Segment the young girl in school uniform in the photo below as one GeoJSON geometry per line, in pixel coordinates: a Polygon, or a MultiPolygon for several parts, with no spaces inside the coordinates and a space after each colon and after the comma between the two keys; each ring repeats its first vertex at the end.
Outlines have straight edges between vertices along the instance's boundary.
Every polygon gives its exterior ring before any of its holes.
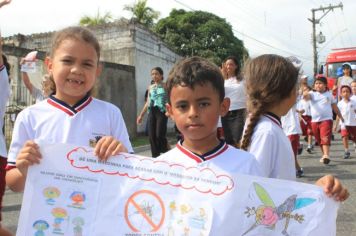
{"type": "Polygon", "coordinates": [[[282,128],[281,117],[287,114],[288,112],[296,102],[297,94],[298,70],[288,59],[277,55],[267,54],[258,57],[248,62],[245,68],[245,77],[247,100],[247,104],[249,115],[241,144],[241,148],[248,151],[254,155],[259,163],[266,177],[292,180],[296,180],[296,168],[293,150],[290,141],[285,134],[282,128]]]}
{"type": "Polygon", "coordinates": [[[94,153],[101,159],[106,160],[109,156],[114,155],[122,151],[132,152],[127,130],[120,110],[112,104],[93,98],[91,93],[100,70],[99,66],[100,48],[98,41],[90,31],[81,27],[69,27],[60,31],[55,35],[52,45],[52,50],[48,59],[47,69],[55,84],[55,93],[45,100],[23,110],[18,116],[15,123],[12,140],[9,151],[6,179],[7,185],[14,191],[23,191],[27,172],[29,166],[40,162],[41,156],[37,140],[41,140],[48,143],[69,143],[77,145],[95,146],[94,153]]]}

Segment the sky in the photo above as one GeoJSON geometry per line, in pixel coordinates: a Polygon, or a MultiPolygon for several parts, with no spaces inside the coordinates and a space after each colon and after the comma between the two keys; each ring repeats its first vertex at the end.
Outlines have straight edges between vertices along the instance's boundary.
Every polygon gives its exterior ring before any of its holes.
{"type": "MultiPolygon", "coordinates": [[[[256,0],[148,0],[147,5],[160,13],[160,18],[167,17],[173,8],[184,9],[188,11],[199,10],[210,12],[224,19],[232,25],[235,36],[243,41],[252,58],[265,53],[273,53],[288,56],[294,55],[303,61],[303,69],[305,74],[312,75],[313,66],[312,31],[312,23],[307,19],[312,17],[312,10],[331,5],[336,7],[341,2],[337,0],[270,0],[266,1],[256,0]]],[[[132,13],[123,10],[124,6],[134,4],[136,0],[29,0],[13,0],[10,4],[0,9],[0,29],[3,37],[19,34],[26,35],[57,30],[70,25],[77,25],[82,16],[95,16],[98,11],[102,14],[110,12],[114,18],[132,18],[132,13]]],[[[342,0],[343,8],[336,8],[325,15],[323,11],[316,11],[316,19],[320,19],[321,23],[316,25],[317,35],[320,31],[327,38],[323,44],[318,44],[319,63],[325,61],[327,54],[334,48],[356,47],[356,35],[353,31],[356,27],[356,0],[342,0]]]]}

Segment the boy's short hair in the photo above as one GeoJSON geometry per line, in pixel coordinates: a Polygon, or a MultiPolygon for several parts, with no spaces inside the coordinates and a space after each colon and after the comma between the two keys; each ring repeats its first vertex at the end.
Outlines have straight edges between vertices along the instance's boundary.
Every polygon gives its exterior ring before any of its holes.
{"type": "Polygon", "coordinates": [[[317,76],[315,79],[314,83],[317,81],[319,81],[325,84],[326,85],[327,85],[327,81],[326,77],[322,76],[317,76]]]}
{"type": "Polygon", "coordinates": [[[347,88],[351,94],[352,92],[352,90],[350,86],[345,84],[346,85],[342,85],[340,88],[340,90],[341,92],[343,88],[347,88]]]}
{"type": "Polygon", "coordinates": [[[220,101],[224,101],[223,100],[225,96],[224,84],[224,80],[220,70],[216,65],[206,59],[199,57],[196,56],[192,57],[186,58],[177,62],[171,70],[168,76],[168,79],[166,85],[168,97],[168,101],[170,104],[170,96],[172,88],[179,85],[179,86],[188,87],[194,89],[195,85],[204,85],[210,83],[214,89],[218,92],[220,101]]]}

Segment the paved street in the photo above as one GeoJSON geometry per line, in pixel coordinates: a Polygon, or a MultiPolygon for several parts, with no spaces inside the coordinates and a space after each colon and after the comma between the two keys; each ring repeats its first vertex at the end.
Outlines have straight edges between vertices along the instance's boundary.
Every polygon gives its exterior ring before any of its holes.
{"type": "MultiPolygon", "coordinates": [[[[339,137],[336,138],[331,149],[332,162],[327,166],[319,163],[320,153],[319,148],[315,148],[314,154],[309,154],[304,151],[300,157],[300,162],[305,170],[305,177],[298,180],[309,183],[314,183],[316,179],[326,174],[331,174],[335,175],[343,181],[343,184],[347,186],[351,194],[350,198],[345,203],[341,204],[337,220],[337,236],[345,236],[356,235],[356,191],[356,153],[352,150],[351,159],[345,160],[342,158],[343,154],[343,148],[339,137]]],[[[3,216],[3,225],[13,232],[15,232],[22,199],[22,195],[17,193],[13,193],[7,189],[4,201],[3,216]]],[[[142,148],[138,154],[143,155],[150,155],[150,151],[143,151],[142,148]]]]}

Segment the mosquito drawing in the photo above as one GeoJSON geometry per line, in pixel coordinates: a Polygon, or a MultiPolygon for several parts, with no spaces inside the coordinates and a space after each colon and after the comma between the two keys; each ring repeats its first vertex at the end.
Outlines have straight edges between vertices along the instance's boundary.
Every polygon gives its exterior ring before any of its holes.
{"type": "Polygon", "coordinates": [[[249,217],[255,214],[255,222],[242,236],[247,234],[258,226],[262,225],[262,226],[266,227],[271,230],[274,230],[276,223],[280,220],[286,219],[285,225],[282,234],[286,236],[289,235],[287,231],[289,223],[291,219],[301,223],[304,221],[304,215],[297,214],[292,214],[293,211],[307,206],[315,202],[317,199],[309,198],[297,198],[296,194],[292,195],[285,200],[280,206],[276,206],[266,190],[262,186],[257,183],[254,183],[254,187],[257,195],[263,204],[257,207],[258,208],[252,207],[246,207],[247,210],[244,213],[249,217]]]}

